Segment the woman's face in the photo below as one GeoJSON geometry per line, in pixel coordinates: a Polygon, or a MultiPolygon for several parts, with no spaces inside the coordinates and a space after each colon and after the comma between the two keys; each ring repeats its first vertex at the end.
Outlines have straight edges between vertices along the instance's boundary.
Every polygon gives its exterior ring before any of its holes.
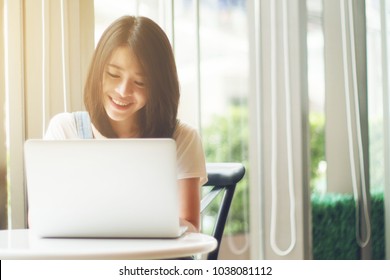
{"type": "Polygon", "coordinates": [[[145,83],[145,77],[142,69],[136,57],[133,52],[129,47],[123,46],[124,47],[119,47],[114,51],[105,67],[103,77],[103,102],[106,113],[112,121],[131,126],[134,125],[137,119],[137,113],[146,105],[147,99],[147,86],[145,83]]]}

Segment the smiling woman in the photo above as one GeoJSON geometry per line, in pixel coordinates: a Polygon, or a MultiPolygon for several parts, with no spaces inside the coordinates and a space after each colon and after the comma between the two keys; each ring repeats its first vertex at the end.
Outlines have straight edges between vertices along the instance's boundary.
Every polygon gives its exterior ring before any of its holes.
{"type": "MultiPolygon", "coordinates": [[[[173,52],[169,41],[165,33],[154,21],[145,17],[123,16],[113,22],[103,34],[95,50],[87,77],[84,93],[84,101],[86,109],[87,121],[86,125],[92,133],[91,138],[171,138],[176,141],[177,161],[177,175],[180,199],[180,213],[181,223],[186,226],[192,231],[199,231],[200,225],[200,186],[206,182],[207,178],[204,154],[200,137],[195,129],[177,119],[177,112],[179,101],[179,84],[173,52]]],[[[45,135],[46,139],[61,139],[80,138],[73,115],[69,113],[60,113],[52,119],[45,135]]]]}

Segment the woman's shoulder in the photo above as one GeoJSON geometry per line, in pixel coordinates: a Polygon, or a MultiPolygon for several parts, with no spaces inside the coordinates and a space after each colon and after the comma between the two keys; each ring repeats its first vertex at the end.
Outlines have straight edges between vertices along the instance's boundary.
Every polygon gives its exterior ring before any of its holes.
{"type": "Polygon", "coordinates": [[[182,121],[178,121],[173,137],[173,138],[176,142],[178,148],[182,146],[186,147],[190,146],[195,147],[200,147],[201,145],[201,137],[197,129],[192,125],[188,123],[182,121]]]}
{"type": "Polygon", "coordinates": [[[61,112],[63,113],[59,113],[53,116],[50,122],[53,123],[63,124],[64,123],[68,123],[75,120],[74,119],[73,113],[65,112],[61,112]]]}
{"type": "Polygon", "coordinates": [[[200,177],[200,184],[203,185],[207,180],[207,175],[205,165],[205,160],[203,147],[202,142],[200,135],[198,131],[195,127],[190,124],[181,121],[177,123],[176,129],[174,134],[174,138],[176,142],[177,148],[177,155],[178,169],[179,179],[191,178],[200,177]]]}
{"type": "Polygon", "coordinates": [[[47,139],[65,139],[76,138],[77,136],[77,131],[76,127],[73,113],[65,112],[61,113],[59,113],[53,116],[51,119],[46,132],[45,137],[47,139]]]}
{"type": "Polygon", "coordinates": [[[183,121],[178,120],[174,134],[174,138],[183,137],[193,135],[193,136],[197,136],[199,135],[198,131],[195,127],[190,124],[183,121]]]}

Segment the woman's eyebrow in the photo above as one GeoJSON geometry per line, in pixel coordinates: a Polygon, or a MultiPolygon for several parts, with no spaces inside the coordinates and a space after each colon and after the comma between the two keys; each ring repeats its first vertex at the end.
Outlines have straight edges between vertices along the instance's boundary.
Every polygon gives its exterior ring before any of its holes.
{"type": "Polygon", "coordinates": [[[120,70],[125,70],[123,68],[117,65],[113,64],[108,64],[107,66],[119,69],[120,70]]]}

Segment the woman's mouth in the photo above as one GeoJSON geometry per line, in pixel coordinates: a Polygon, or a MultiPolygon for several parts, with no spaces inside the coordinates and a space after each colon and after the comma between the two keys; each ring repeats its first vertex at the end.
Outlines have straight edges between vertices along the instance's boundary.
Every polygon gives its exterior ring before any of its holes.
{"type": "Polygon", "coordinates": [[[125,107],[129,106],[132,102],[131,101],[127,102],[124,102],[117,99],[115,99],[111,97],[112,102],[117,105],[121,107],[125,107]]]}

